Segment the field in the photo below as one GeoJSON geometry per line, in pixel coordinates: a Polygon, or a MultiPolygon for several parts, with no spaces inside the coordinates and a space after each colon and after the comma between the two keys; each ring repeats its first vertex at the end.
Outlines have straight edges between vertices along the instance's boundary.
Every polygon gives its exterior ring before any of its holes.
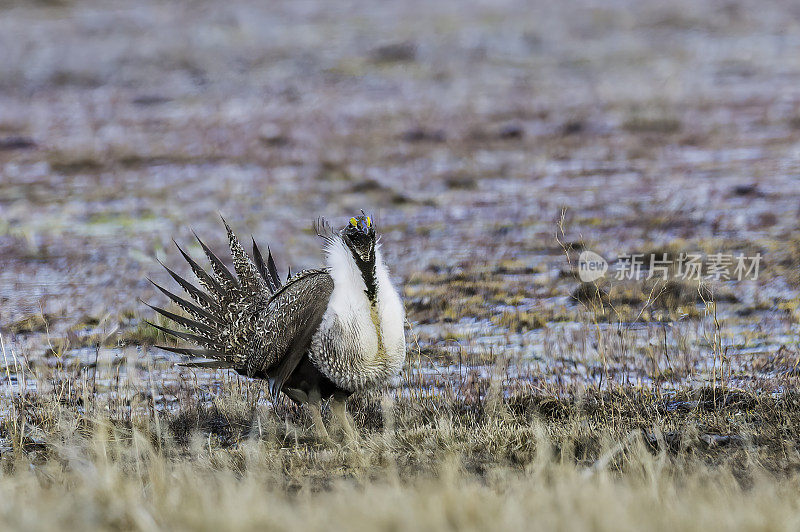
{"type": "Polygon", "coordinates": [[[327,2],[15,0],[0,3],[0,520],[5,529],[195,530],[242,529],[691,529],[796,530],[800,524],[800,369],[800,9],[789,1],[441,2],[327,2]],[[353,397],[348,406],[360,430],[358,445],[324,445],[313,436],[308,415],[285,399],[272,400],[265,385],[230,373],[177,367],[179,357],[153,346],[172,341],[144,322],[154,315],[142,302],[167,304],[146,278],[178,291],[158,262],[189,275],[171,239],[200,259],[192,229],[227,260],[222,214],[240,236],[270,246],[282,273],[320,265],[319,241],[310,225],[320,215],[340,225],[363,207],[376,220],[386,259],[407,309],[408,363],[388,389],[353,397]],[[760,258],[759,270],[740,278],[713,275],[713,256],[760,258]],[[577,269],[582,251],[593,251],[610,262],[606,277],[582,283],[577,269]],[[645,256],[641,279],[615,278],[626,254],[645,256]],[[680,254],[700,255],[701,280],[677,275],[680,254]],[[662,278],[647,261],[666,256],[670,264],[662,278]]]}

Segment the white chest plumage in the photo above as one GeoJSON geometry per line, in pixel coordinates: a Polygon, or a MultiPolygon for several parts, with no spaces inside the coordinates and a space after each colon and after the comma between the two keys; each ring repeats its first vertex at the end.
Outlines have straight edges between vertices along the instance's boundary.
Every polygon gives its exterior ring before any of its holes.
{"type": "Polygon", "coordinates": [[[375,277],[377,288],[375,301],[371,302],[366,294],[366,285],[359,269],[346,245],[338,238],[333,238],[326,249],[327,261],[334,284],[334,289],[320,327],[312,342],[311,357],[317,367],[338,386],[348,390],[355,391],[382,385],[401,370],[405,358],[404,311],[400,298],[392,285],[378,246],[375,251],[376,265],[375,277]]]}

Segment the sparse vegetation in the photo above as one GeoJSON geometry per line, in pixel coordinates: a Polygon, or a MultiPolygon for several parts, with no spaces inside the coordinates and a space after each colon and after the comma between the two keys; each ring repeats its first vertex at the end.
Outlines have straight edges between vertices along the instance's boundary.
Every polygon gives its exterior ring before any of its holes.
{"type": "Polygon", "coordinates": [[[632,133],[654,133],[671,134],[679,132],[682,127],[682,123],[678,119],[670,117],[651,117],[638,116],[627,119],[623,124],[623,128],[632,133]]]}
{"type": "Polygon", "coordinates": [[[538,393],[516,394],[500,401],[482,400],[479,380],[437,394],[415,393],[415,397],[357,398],[362,440],[357,448],[324,448],[313,439],[309,421],[292,408],[280,407],[281,422],[270,409],[252,400],[256,385],[232,379],[210,403],[198,402],[194,392],[183,389],[179,406],[172,414],[153,408],[155,398],[142,389],[124,403],[95,397],[76,380],[72,394],[50,397],[35,395],[15,400],[16,415],[6,418],[0,430],[12,447],[3,451],[0,512],[7,527],[49,530],[69,526],[98,529],[205,528],[251,529],[262,527],[319,529],[357,524],[367,530],[400,527],[492,529],[531,521],[545,527],[617,530],[622,522],[634,528],[682,528],[727,523],[732,527],[790,529],[796,524],[800,426],[798,398],[791,392],[780,397],[707,389],[664,395],[629,387],[603,392],[590,388],[568,398],[538,393]],[[34,517],[18,508],[39,508],[34,517]]]}
{"type": "Polygon", "coordinates": [[[46,331],[49,317],[41,313],[35,313],[24,317],[10,324],[8,328],[10,331],[16,334],[22,334],[36,332],[42,332],[46,331]]]}

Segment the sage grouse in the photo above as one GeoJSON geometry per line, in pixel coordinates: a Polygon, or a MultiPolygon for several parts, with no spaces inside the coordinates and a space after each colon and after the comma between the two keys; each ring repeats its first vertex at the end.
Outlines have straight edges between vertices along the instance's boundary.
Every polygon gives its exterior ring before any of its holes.
{"type": "Polygon", "coordinates": [[[327,267],[302,271],[281,282],[271,252],[265,260],[253,239],[253,260],[248,256],[230,227],[224,220],[236,275],[197,237],[211,264],[213,274],[206,271],[175,243],[204,290],[192,284],[165,266],[171,276],[192,299],[187,300],[154,283],[157,288],[179,306],[190,318],[151,305],[156,312],[186,329],[174,330],[150,323],[165,333],[201,346],[197,348],[159,346],[163,349],[192,357],[185,365],[212,368],[231,368],[248,377],[268,379],[273,397],[282,392],[295,402],[308,405],[318,435],[327,440],[328,434],[322,422],[319,402],[332,397],[331,410],[350,439],[356,437],[345,411],[345,399],[354,392],[381,386],[400,371],[405,358],[404,311],[399,295],[391,283],[371,218],[363,213],[352,218],[342,230],[334,231],[323,219],[314,224],[317,234],[323,238],[327,267]]]}

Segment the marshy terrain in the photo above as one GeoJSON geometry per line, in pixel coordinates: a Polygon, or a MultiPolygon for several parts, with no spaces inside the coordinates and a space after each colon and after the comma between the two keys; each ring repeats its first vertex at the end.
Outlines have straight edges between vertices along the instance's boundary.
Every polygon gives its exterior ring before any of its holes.
{"type": "Polygon", "coordinates": [[[324,2],[44,0],[0,3],[0,517],[5,529],[55,529],[420,529],[797,529],[800,521],[800,393],[800,14],[791,1],[460,2],[324,2]],[[407,311],[408,362],[399,378],[383,392],[350,399],[361,442],[331,448],[315,440],[306,413],[283,399],[273,402],[264,383],[225,373],[176,367],[178,356],[153,347],[171,341],[142,320],[155,317],[139,300],[166,305],[146,277],[177,290],[158,262],[189,275],[171,239],[200,259],[192,229],[227,260],[222,214],[238,234],[270,246],[282,273],[319,265],[322,259],[311,222],[321,215],[340,224],[362,208],[372,214],[407,311]],[[665,256],[673,263],[683,252],[702,256],[703,280],[655,275],[646,264],[640,279],[614,279],[622,255],[665,256]],[[717,254],[762,257],[758,273],[742,280],[712,275],[709,262],[717,254]],[[588,249],[611,262],[605,278],[582,284],[577,274],[578,255],[588,249]]]}

